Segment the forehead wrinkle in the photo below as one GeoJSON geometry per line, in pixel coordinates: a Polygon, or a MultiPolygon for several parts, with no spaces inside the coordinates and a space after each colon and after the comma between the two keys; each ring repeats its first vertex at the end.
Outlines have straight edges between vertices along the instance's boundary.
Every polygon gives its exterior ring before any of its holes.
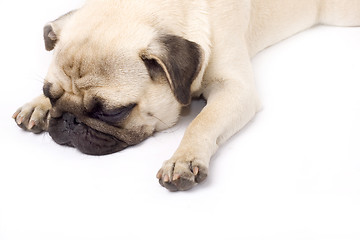
{"type": "Polygon", "coordinates": [[[92,88],[100,88],[108,86],[108,84],[102,79],[97,78],[99,77],[91,76],[86,76],[74,82],[75,85],[77,89],[84,91],[90,90],[92,88]]]}
{"type": "Polygon", "coordinates": [[[92,51],[86,51],[87,47],[82,46],[77,48],[73,43],[68,46],[63,47],[61,53],[58,53],[56,57],[56,63],[59,67],[59,70],[63,72],[63,75],[67,75],[67,82],[68,90],[76,93],[80,89],[89,87],[93,85],[99,85],[98,81],[93,82],[98,78],[94,76],[94,72],[95,74],[99,75],[100,72],[102,76],[107,71],[98,71],[97,69],[101,69],[104,67],[99,66],[99,62],[102,62],[93,51],[97,51],[92,48],[91,47],[92,51]]]}

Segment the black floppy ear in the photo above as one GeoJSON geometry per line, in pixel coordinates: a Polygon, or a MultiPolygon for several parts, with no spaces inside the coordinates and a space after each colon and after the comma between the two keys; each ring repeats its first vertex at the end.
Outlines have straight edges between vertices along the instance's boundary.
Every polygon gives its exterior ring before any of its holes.
{"type": "Polygon", "coordinates": [[[141,56],[147,68],[150,75],[153,80],[165,75],[177,100],[184,105],[188,105],[191,100],[191,85],[198,75],[201,69],[202,61],[202,50],[200,46],[195,43],[178,36],[172,35],[164,35],[148,47],[148,49],[142,52],[141,56]]]}
{"type": "Polygon", "coordinates": [[[43,31],[44,37],[45,47],[47,51],[50,51],[54,49],[60,35],[60,33],[64,25],[69,19],[76,11],[77,10],[74,10],[45,25],[43,31]]]}

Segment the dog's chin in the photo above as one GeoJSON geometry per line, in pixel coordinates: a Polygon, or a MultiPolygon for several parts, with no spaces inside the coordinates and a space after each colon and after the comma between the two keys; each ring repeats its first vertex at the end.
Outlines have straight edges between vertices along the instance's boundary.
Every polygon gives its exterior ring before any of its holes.
{"type": "Polygon", "coordinates": [[[86,154],[93,155],[105,155],[117,152],[122,150],[129,146],[126,142],[122,141],[115,137],[108,134],[103,133],[92,128],[77,120],[77,119],[74,115],[69,113],[66,113],[59,118],[52,118],[49,123],[49,133],[55,142],[61,145],[71,146],[76,148],[80,151],[86,154]]]}

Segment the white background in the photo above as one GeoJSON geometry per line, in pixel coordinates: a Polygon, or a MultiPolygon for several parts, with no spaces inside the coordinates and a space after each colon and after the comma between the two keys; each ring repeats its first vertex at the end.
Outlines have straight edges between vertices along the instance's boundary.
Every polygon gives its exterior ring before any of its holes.
{"type": "Polygon", "coordinates": [[[177,146],[187,125],[200,110],[204,103],[200,101],[194,103],[188,116],[183,116],[176,127],[158,134],[139,145],[109,156],[97,157],[86,156],[71,148],[56,145],[47,134],[36,135],[20,130],[11,118],[17,108],[42,92],[42,84],[52,53],[45,52],[42,40],[42,28],[45,23],[68,11],[80,6],[81,1],[48,1],[44,0],[22,1],[10,1],[0,0],[0,79],[0,116],[1,128],[0,147],[1,151],[0,170],[0,240],[74,240],[155,239],[277,239],[336,239],[343,240],[360,238],[360,28],[318,27],[300,34],[264,51],[254,58],[254,69],[264,108],[250,124],[223,146],[213,158],[209,178],[205,183],[187,192],[170,193],[159,185],[155,176],[163,161],[170,158],[177,146]]]}

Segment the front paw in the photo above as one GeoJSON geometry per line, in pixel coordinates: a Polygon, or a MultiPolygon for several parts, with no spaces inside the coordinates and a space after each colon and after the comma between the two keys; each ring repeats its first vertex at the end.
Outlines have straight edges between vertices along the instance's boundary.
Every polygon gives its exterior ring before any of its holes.
{"type": "Polygon", "coordinates": [[[51,108],[51,104],[49,100],[43,96],[41,96],[26,104],[17,110],[13,115],[13,117],[18,126],[25,130],[30,131],[34,133],[40,133],[47,130],[48,124],[49,112],[51,108]]]}
{"type": "Polygon", "coordinates": [[[208,170],[207,164],[203,161],[197,160],[195,157],[191,160],[185,160],[188,158],[184,157],[185,158],[171,159],[164,163],[162,168],[158,171],[157,178],[159,179],[159,183],[170,191],[185,191],[190,189],[197,184],[203,182],[207,178],[208,170]]]}

